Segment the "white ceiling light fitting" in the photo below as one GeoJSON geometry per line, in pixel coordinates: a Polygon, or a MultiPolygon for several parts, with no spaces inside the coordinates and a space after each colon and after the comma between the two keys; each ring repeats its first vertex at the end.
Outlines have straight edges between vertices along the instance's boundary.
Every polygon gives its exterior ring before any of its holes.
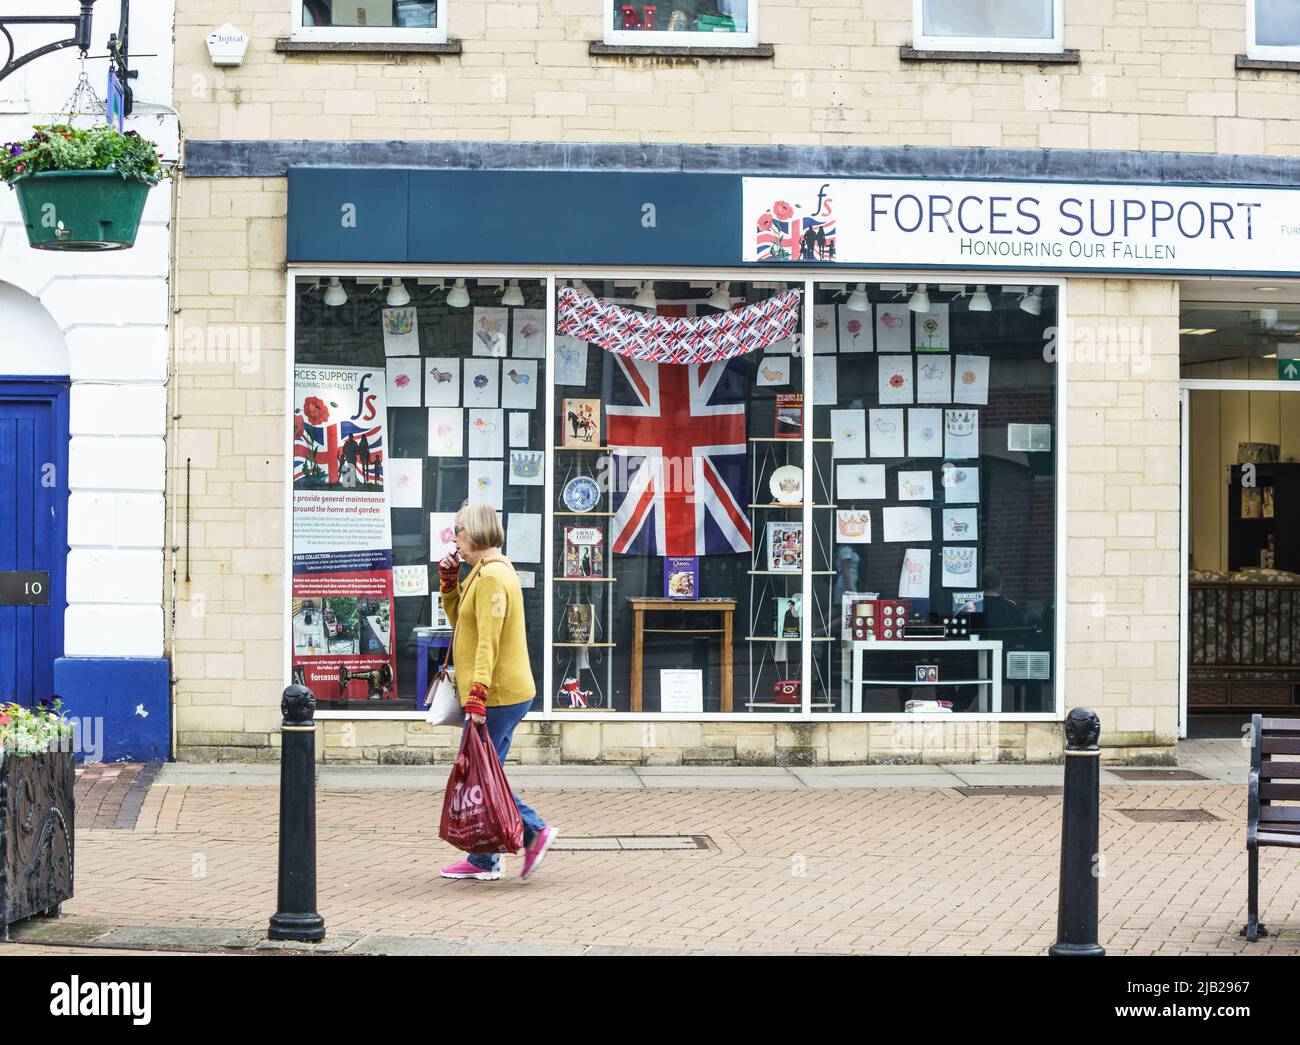
{"type": "Polygon", "coordinates": [[[503,306],[510,306],[521,307],[525,304],[521,289],[518,287],[518,280],[512,279],[508,284],[502,295],[501,302],[503,306]]]}
{"type": "Polygon", "coordinates": [[[657,300],[655,296],[653,281],[643,281],[640,285],[638,292],[634,299],[635,306],[650,308],[652,309],[657,307],[657,300]]]}
{"type": "Polygon", "coordinates": [[[341,285],[340,277],[333,276],[328,279],[328,285],[324,293],[324,303],[328,306],[337,307],[346,303],[348,299],[347,291],[341,285]]]}
{"type": "Polygon", "coordinates": [[[390,307],[401,307],[409,304],[412,297],[405,287],[401,277],[393,277],[386,298],[386,304],[390,307]]]}
{"type": "Polygon", "coordinates": [[[729,281],[714,285],[712,292],[707,300],[708,305],[719,310],[730,311],[732,300],[729,281]]]}
{"type": "Polygon", "coordinates": [[[870,302],[864,283],[858,283],[848,297],[846,304],[848,310],[856,312],[865,312],[870,310],[870,302]]]}
{"type": "Polygon", "coordinates": [[[914,312],[921,313],[928,313],[930,310],[930,302],[927,284],[920,284],[909,300],[909,309],[914,312]]]}
{"type": "Polygon", "coordinates": [[[991,300],[986,289],[986,285],[977,285],[975,292],[971,297],[968,306],[969,310],[975,312],[990,312],[992,308],[991,300]]]}
{"type": "Polygon", "coordinates": [[[1018,307],[1023,311],[1031,315],[1037,316],[1041,314],[1042,308],[1042,287],[1033,287],[1021,300],[1018,307]]]}
{"type": "Polygon", "coordinates": [[[447,305],[454,308],[463,308],[468,306],[470,301],[464,278],[458,278],[451,289],[447,292],[447,305]]]}

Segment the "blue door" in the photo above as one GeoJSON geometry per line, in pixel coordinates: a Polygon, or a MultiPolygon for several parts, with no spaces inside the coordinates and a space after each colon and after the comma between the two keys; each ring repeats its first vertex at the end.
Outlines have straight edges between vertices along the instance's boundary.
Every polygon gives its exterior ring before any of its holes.
{"type": "Polygon", "coordinates": [[[0,378],[0,471],[8,480],[0,485],[0,700],[29,705],[53,695],[53,662],[62,655],[67,536],[68,385],[66,379],[0,378]]]}

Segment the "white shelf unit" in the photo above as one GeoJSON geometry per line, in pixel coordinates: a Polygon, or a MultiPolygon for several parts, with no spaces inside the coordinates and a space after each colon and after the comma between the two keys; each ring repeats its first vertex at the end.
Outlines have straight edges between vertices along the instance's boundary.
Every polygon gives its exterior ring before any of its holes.
{"type": "Polygon", "coordinates": [[[980,696],[979,712],[1002,712],[1002,685],[1003,641],[986,639],[905,640],[852,641],[844,645],[850,648],[852,684],[848,690],[842,691],[841,712],[862,713],[863,687],[867,685],[881,685],[893,688],[927,687],[937,690],[945,686],[977,685],[986,689],[980,696]],[[922,654],[974,653],[978,655],[978,678],[941,679],[937,682],[918,682],[908,679],[877,679],[864,677],[864,657],[869,652],[902,652],[922,654]]]}

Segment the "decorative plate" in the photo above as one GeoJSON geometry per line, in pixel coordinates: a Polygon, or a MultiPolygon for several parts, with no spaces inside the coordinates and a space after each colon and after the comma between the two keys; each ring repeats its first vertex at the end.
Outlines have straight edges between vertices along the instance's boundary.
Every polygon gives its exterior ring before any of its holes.
{"type": "Polygon", "coordinates": [[[795,504],[802,502],[802,491],[803,473],[800,467],[792,465],[786,465],[776,469],[770,478],[769,485],[774,501],[783,504],[795,504]]]}
{"type": "Polygon", "coordinates": [[[599,499],[599,489],[594,479],[586,476],[577,476],[569,481],[563,489],[562,498],[564,504],[570,511],[582,513],[590,511],[597,503],[599,499]]]}

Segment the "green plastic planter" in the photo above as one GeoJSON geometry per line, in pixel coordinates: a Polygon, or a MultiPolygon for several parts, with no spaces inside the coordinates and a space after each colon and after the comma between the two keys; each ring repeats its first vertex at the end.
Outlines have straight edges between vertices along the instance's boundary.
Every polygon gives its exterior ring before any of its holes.
{"type": "Polygon", "coordinates": [[[11,183],[17,194],[30,245],[38,250],[95,251],[126,249],[133,246],[150,185],[135,178],[125,178],[113,171],[53,171],[26,175],[11,183]]]}

